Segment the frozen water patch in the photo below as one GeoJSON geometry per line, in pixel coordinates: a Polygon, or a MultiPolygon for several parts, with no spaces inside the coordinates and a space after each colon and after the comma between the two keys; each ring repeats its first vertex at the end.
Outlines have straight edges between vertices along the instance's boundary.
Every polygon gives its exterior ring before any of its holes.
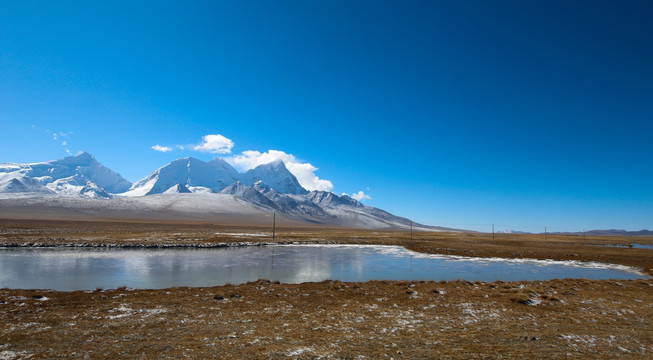
{"type": "Polygon", "coordinates": [[[471,257],[455,255],[431,254],[417,252],[405,248],[401,246],[387,245],[368,245],[346,244],[292,244],[290,245],[277,245],[275,246],[315,247],[354,248],[369,249],[373,249],[384,255],[390,255],[396,257],[409,257],[413,259],[428,259],[443,260],[449,262],[473,262],[481,265],[495,263],[520,264],[531,264],[537,266],[545,267],[553,265],[559,265],[576,268],[614,270],[632,273],[645,277],[645,275],[641,270],[628,266],[624,265],[594,262],[587,262],[572,260],[561,261],[559,260],[548,260],[521,258],[523,259],[491,257],[471,257]]]}
{"type": "MultiPolygon", "coordinates": [[[[446,280],[493,281],[544,280],[560,278],[619,279],[647,278],[637,270],[626,266],[591,262],[522,259],[478,258],[458,256],[421,254],[399,246],[316,244],[257,244],[257,246],[226,246],[222,248],[107,249],[97,248],[13,248],[0,250],[0,287],[64,290],[84,290],[117,288],[123,286],[131,288],[163,288],[179,286],[214,286],[228,283],[237,284],[264,279],[289,283],[316,282],[327,280],[350,282],[377,280],[446,280]]],[[[110,314],[115,318],[127,316],[123,314],[110,314]]],[[[409,295],[419,296],[410,291],[409,295]]],[[[245,242],[237,245],[249,245],[245,242]]]]}

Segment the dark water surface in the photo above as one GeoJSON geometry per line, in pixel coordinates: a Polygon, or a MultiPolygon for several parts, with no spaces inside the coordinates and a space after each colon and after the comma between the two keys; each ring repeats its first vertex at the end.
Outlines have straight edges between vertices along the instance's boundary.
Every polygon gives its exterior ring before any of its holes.
{"type": "Polygon", "coordinates": [[[88,290],[126,286],[133,288],[163,288],[181,286],[214,286],[228,283],[237,284],[260,279],[278,280],[285,283],[298,283],[331,279],[345,281],[392,280],[447,280],[464,279],[472,281],[519,280],[546,280],[556,278],[625,279],[647,278],[632,269],[624,266],[593,263],[550,261],[494,259],[479,259],[417,253],[395,246],[318,245],[276,245],[202,249],[184,248],[161,249],[43,248],[0,248],[0,288],[75,290],[88,290]]]}
{"type": "Polygon", "coordinates": [[[625,248],[646,249],[653,249],[653,245],[632,243],[633,244],[625,244],[627,245],[621,244],[589,244],[592,246],[616,247],[621,248],[625,248]]]}

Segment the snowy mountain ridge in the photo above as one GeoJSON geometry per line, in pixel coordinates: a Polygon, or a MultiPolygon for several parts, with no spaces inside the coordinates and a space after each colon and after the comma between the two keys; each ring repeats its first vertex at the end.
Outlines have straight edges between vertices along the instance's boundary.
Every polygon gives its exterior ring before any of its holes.
{"type": "Polygon", "coordinates": [[[115,172],[103,166],[90,154],[84,151],[75,156],[70,156],[63,159],[38,163],[26,164],[8,163],[0,164],[0,193],[20,193],[25,192],[29,193],[73,195],[75,194],[92,198],[107,198],[111,197],[110,193],[120,193],[126,191],[132,184],[115,172]]]}
{"type": "Polygon", "coordinates": [[[219,193],[236,181],[249,186],[261,181],[281,193],[292,194],[305,194],[309,192],[301,186],[294,175],[288,170],[282,161],[278,161],[261,165],[244,173],[238,173],[232,166],[222,159],[217,158],[209,162],[205,162],[191,157],[176,160],[158,169],[145,178],[133,184],[122,196],[141,196],[173,192],[186,192],[184,188],[191,192],[206,192],[219,193]]]}
{"type": "MultiPolygon", "coordinates": [[[[89,153],[84,152],[64,159],[32,164],[0,163],[0,209],[13,209],[17,212],[30,213],[24,206],[49,213],[56,212],[58,208],[65,208],[76,214],[96,213],[100,214],[119,213],[138,213],[134,217],[152,216],[153,212],[164,218],[175,212],[174,218],[204,218],[206,214],[244,213],[238,215],[244,218],[265,217],[272,213],[280,214],[290,221],[305,223],[376,229],[407,228],[414,225],[409,219],[396,216],[377,208],[367,206],[346,195],[341,196],[325,191],[309,191],[303,188],[281,160],[261,165],[244,173],[240,173],[224,160],[217,158],[208,162],[189,157],[175,160],[159,168],[146,177],[132,184],[117,173],[103,166],[89,153]],[[169,210],[177,208],[182,209],[180,213],[169,210]]],[[[437,232],[444,229],[416,224],[415,227],[437,232]]]]}

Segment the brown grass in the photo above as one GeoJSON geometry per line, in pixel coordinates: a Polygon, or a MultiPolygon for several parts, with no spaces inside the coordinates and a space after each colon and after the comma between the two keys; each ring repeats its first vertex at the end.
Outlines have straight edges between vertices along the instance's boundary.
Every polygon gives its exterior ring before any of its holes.
{"type": "MultiPolygon", "coordinates": [[[[441,282],[375,281],[364,283],[347,283],[332,281],[291,285],[265,281],[222,287],[151,290],[121,289],[66,292],[39,290],[0,289],[0,358],[281,358],[443,358],[650,358],[653,351],[653,280],[624,281],[569,279],[548,281],[483,283],[465,281],[441,282]]],[[[548,236],[499,235],[493,240],[486,234],[415,234],[412,242],[406,233],[307,228],[299,230],[281,228],[278,240],[391,244],[403,245],[418,251],[473,256],[526,257],[610,262],[641,267],[651,274],[653,266],[653,250],[588,246],[587,243],[628,243],[628,238],[548,236]]],[[[215,233],[268,231],[264,228],[240,228],[208,224],[43,222],[23,221],[0,221],[0,244],[16,246],[35,244],[55,245],[72,244],[138,246],[179,245],[208,245],[226,242],[271,241],[265,238],[232,236],[215,233]]],[[[652,238],[637,238],[637,243],[653,243],[652,238]]]]}

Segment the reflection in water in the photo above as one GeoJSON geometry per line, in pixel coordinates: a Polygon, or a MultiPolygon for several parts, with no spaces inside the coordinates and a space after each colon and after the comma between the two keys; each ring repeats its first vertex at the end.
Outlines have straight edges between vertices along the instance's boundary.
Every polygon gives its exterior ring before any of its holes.
{"type": "Polygon", "coordinates": [[[0,288],[47,288],[61,290],[108,288],[127,286],[134,288],[163,288],[177,286],[210,286],[243,283],[263,278],[288,283],[296,283],[329,279],[347,281],[390,280],[449,280],[460,279],[489,281],[502,280],[543,280],[557,278],[630,279],[645,277],[624,266],[567,262],[524,260],[482,259],[420,254],[395,246],[321,245],[282,245],[203,249],[88,249],[54,248],[0,249],[0,288]]]}

